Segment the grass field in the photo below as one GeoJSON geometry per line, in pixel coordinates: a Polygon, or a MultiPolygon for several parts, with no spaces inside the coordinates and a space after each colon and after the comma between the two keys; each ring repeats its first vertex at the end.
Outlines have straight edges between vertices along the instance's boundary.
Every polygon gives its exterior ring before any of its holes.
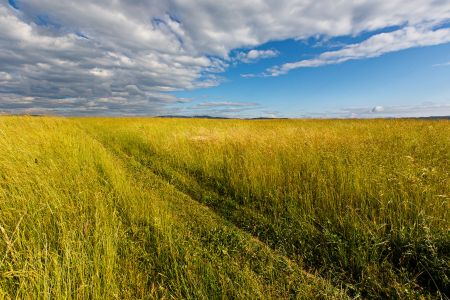
{"type": "Polygon", "coordinates": [[[177,298],[202,299],[267,299],[420,298],[447,298],[450,293],[450,120],[264,120],[258,121],[187,119],[0,117],[0,298],[92,299],[177,298]]]}

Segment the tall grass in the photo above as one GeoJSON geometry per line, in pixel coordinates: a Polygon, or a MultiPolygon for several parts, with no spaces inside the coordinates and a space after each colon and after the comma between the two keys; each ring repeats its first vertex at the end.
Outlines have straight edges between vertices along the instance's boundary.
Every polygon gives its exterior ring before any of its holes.
{"type": "MultiPolygon", "coordinates": [[[[1,298],[50,299],[103,299],[172,298],[207,299],[230,298],[246,299],[265,298],[345,298],[342,287],[333,285],[313,271],[305,272],[301,263],[286,257],[284,253],[268,246],[187,194],[153,170],[147,163],[151,157],[134,155],[150,155],[151,146],[146,139],[151,137],[152,121],[142,120],[140,125],[134,120],[100,120],[18,117],[1,117],[0,122],[0,294],[1,298]],[[142,129],[147,133],[141,136],[142,129]]],[[[168,129],[173,125],[161,123],[159,145],[164,148],[163,131],[168,129]]],[[[173,165],[176,161],[168,156],[161,164],[173,165]]]]}
{"type": "Polygon", "coordinates": [[[400,120],[285,120],[273,121],[122,119],[85,119],[77,121],[115,154],[135,159],[139,164],[151,170],[196,200],[207,205],[224,218],[310,271],[319,273],[333,282],[337,286],[344,286],[350,296],[406,298],[424,295],[439,297],[450,293],[450,211],[449,207],[450,125],[448,121],[400,120]]]}

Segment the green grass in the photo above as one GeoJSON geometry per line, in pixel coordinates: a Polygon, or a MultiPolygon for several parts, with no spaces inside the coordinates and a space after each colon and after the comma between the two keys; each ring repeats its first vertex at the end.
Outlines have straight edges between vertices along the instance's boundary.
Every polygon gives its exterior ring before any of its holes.
{"type": "Polygon", "coordinates": [[[441,298],[450,295],[450,121],[412,120],[285,120],[257,121],[180,119],[63,118],[1,117],[0,123],[0,296],[8,298],[157,298],[224,299],[341,298],[352,297],[375,298],[441,298]]]}

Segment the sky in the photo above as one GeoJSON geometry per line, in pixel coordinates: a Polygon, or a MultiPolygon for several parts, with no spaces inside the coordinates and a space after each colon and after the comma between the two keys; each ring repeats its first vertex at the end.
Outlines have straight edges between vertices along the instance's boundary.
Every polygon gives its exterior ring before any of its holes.
{"type": "Polygon", "coordinates": [[[0,114],[100,115],[117,116],[205,115],[223,117],[358,118],[441,116],[450,115],[450,0],[239,0],[218,1],[208,0],[0,0],[0,114]]]}

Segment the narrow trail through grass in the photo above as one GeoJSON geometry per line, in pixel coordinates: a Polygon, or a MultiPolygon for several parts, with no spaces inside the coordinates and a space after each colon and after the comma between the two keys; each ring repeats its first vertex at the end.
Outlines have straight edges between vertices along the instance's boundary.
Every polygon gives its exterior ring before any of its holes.
{"type": "Polygon", "coordinates": [[[287,120],[283,121],[193,120],[2,117],[0,121],[0,298],[75,299],[340,299],[348,298],[437,299],[448,297],[450,290],[450,189],[450,123],[445,121],[383,120],[359,121],[287,120]]]}
{"type": "Polygon", "coordinates": [[[135,159],[112,150],[110,146],[101,142],[75,121],[59,118],[6,118],[0,120],[0,225],[2,236],[0,240],[0,253],[4,254],[0,263],[0,294],[1,298],[58,299],[150,299],[170,298],[185,299],[330,299],[343,299],[347,297],[344,292],[319,276],[305,273],[300,266],[236,227],[159,176],[135,159]]]}
{"type": "MultiPolygon", "coordinates": [[[[171,195],[161,194],[159,198],[163,200],[172,215],[174,226],[183,231],[182,239],[192,238],[199,242],[198,249],[190,248],[184,251],[193,252],[203,252],[203,257],[207,260],[198,263],[208,265],[213,264],[217,269],[225,270],[231,265],[229,276],[233,277],[243,271],[256,280],[262,280],[262,286],[260,290],[254,290],[241,294],[233,287],[228,291],[222,287],[213,294],[209,293],[203,296],[226,298],[239,295],[245,298],[302,298],[306,299],[315,298],[347,298],[344,292],[336,288],[316,274],[308,273],[297,263],[290,260],[282,254],[275,251],[259,240],[257,235],[252,235],[241,230],[233,218],[229,218],[225,212],[233,214],[235,209],[230,206],[218,207],[204,200],[205,195],[194,192],[197,188],[218,200],[224,200],[212,190],[206,190],[190,177],[179,177],[182,175],[175,172],[163,173],[154,168],[143,160],[151,158],[150,153],[140,153],[144,156],[133,156],[119,148],[120,144],[111,145],[105,140],[101,140],[102,132],[98,130],[90,132],[84,129],[91,136],[97,140],[117,158],[126,168],[132,176],[134,184],[153,191],[160,190],[171,195]],[[190,180],[191,188],[177,180],[173,176],[177,176],[182,180],[190,180]]],[[[239,278],[232,278],[234,282],[229,282],[232,286],[239,285],[239,278]]],[[[246,287],[249,283],[244,283],[244,288],[255,285],[255,282],[246,287]]]]}
{"type": "Polygon", "coordinates": [[[446,212],[449,175],[445,167],[448,161],[449,136],[443,134],[446,122],[383,121],[363,122],[335,121],[336,129],[330,129],[328,124],[300,122],[300,128],[293,122],[279,122],[272,130],[261,122],[182,120],[123,120],[121,129],[102,119],[87,121],[87,126],[114,151],[135,160],[240,228],[263,241],[273,249],[312,271],[320,273],[337,285],[344,285],[351,296],[378,297],[417,297],[428,289],[440,295],[448,293],[448,232],[444,229],[449,220],[446,212]],[[281,136],[275,146],[264,141],[275,132],[281,136]],[[433,148],[422,139],[426,138],[435,143],[433,148]],[[261,131],[257,137],[252,132],[257,128],[261,131]],[[404,132],[411,125],[416,131],[404,132]],[[294,140],[295,136],[303,136],[304,140],[294,140]]]}

